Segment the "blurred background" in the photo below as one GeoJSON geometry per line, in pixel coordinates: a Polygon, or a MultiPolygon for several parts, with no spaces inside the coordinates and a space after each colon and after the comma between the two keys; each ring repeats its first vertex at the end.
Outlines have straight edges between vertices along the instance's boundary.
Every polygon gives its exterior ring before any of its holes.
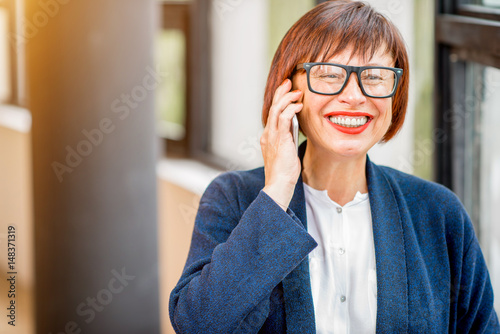
{"type": "MultiPolygon", "coordinates": [[[[302,15],[322,0],[208,0],[174,1],[130,0],[0,0],[0,311],[0,333],[173,333],[168,315],[168,295],[180,276],[187,254],[199,198],[210,181],[221,172],[262,166],[259,138],[263,130],[260,117],[265,83],[272,57],[284,33],[302,15]]],[[[470,213],[487,262],[495,291],[500,294],[500,225],[494,209],[500,207],[500,130],[500,0],[367,0],[396,24],[407,42],[411,63],[410,100],[406,123],[400,134],[388,144],[374,146],[369,155],[372,160],[442,184],[456,192],[470,213]]],[[[496,310],[500,312],[500,298],[496,298],[496,310]]]]}

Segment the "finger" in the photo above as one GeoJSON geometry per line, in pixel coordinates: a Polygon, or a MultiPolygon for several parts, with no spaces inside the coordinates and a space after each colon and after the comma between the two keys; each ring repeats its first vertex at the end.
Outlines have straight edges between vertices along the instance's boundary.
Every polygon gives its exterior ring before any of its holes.
{"type": "Polygon", "coordinates": [[[302,95],[302,91],[298,90],[294,90],[296,91],[286,93],[277,100],[276,103],[271,106],[269,116],[268,123],[270,123],[270,129],[278,129],[278,118],[282,112],[286,109],[288,105],[292,104],[292,102],[299,100],[302,95]]]}
{"type": "Polygon", "coordinates": [[[287,106],[284,109],[277,118],[276,125],[272,127],[268,127],[268,142],[271,145],[279,146],[279,143],[283,140],[288,141],[292,133],[290,129],[291,127],[291,121],[294,115],[302,110],[304,104],[300,103],[292,103],[287,106]]]}
{"type": "Polygon", "coordinates": [[[290,130],[292,122],[292,119],[295,114],[301,111],[303,107],[303,103],[297,103],[295,104],[291,104],[285,108],[285,110],[280,114],[279,119],[279,125],[278,131],[280,135],[284,135],[289,133],[291,134],[290,130]]]}
{"type": "Polygon", "coordinates": [[[285,94],[285,93],[289,92],[292,86],[292,83],[290,79],[285,79],[282,83],[275,91],[273,98],[272,104],[275,104],[279,98],[285,94]]]}
{"type": "Polygon", "coordinates": [[[286,94],[272,107],[279,111],[275,114],[273,114],[273,117],[272,122],[276,123],[272,123],[277,129],[278,125],[278,118],[283,111],[291,104],[296,101],[299,100],[302,95],[302,91],[298,90],[293,91],[286,94]]]}
{"type": "Polygon", "coordinates": [[[270,109],[269,108],[268,119],[266,125],[267,126],[268,125],[273,128],[277,128],[277,118],[281,110],[277,107],[278,103],[283,96],[284,95],[288,92],[290,91],[292,84],[290,80],[289,79],[285,79],[281,85],[276,89],[274,94],[273,96],[273,100],[270,109]]]}

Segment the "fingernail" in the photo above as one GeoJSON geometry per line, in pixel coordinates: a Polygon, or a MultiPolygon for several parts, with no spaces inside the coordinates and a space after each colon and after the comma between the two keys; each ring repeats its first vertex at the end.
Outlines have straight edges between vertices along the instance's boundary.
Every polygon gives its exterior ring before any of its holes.
{"type": "Polygon", "coordinates": [[[284,80],[281,85],[282,85],[282,86],[286,84],[289,79],[288,78],[284,80]]]}
{"type": "Polygon", "coordinates": [[[290,93],[295,93],[293,94],[298,93],[300,92],[301,94],[301,91],[300,90],[295,90],[290,93]]]}

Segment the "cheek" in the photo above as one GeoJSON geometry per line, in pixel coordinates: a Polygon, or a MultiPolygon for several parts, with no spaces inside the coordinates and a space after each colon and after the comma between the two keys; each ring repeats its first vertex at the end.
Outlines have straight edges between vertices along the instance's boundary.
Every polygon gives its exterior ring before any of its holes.
{"type": "Polygon", "coordinates": [[[299,120],[301,119],[307,122],[313,122],[318,120],[317,116],[321,114],[322,107],[321,100],[319,100],[317,95],[312,93],[307,90],[304,93],[301,98],[298,102],[302,103],[303,107],[299,114],[298,113],[299,120]]]}
{"type": "Polygon", "coordinates": [[[375,106],[378,112],[379,117],[374,128],[376,132],[376,137],[380,137],[379,140],[386,134],[390,127],[392,123],[392,99],[389,99],[389,101],[385,101],[379,100],[375,102],[375,106]]]}
{"type": "Polygon", "coordinates": [[[386,113],[385,117],[388,123],[391,124],[392,122],[392,105],[389,105],[388,108],[387,108],[385,113],[386,113]]]}
{"type": "Polygon", "coordinates": [[[383,135],[385,136],[391,126],[392,122],[392,105],[391,103],[387,109],[386,109],[384,117],[383,135]]]}
{"type": "Polygon", "coordinates": [[[299,125],[302,132],[307,136],[314,131],[313,128],[315,127],[314,123],[318,121],[317,112],[317,107],[315,104],[315,97],[311,95],[311,94],[307,89],[302,96],[299,102],[303,103],[303,108],[298,114],[299,125]]]}
{"type": "Polygon", "coordinates": [[[388,100],[390,101],[381,101],[379,102],[383,102],[376,106],[379,111],[380,116],[384,123],[386,123],[390,125],[392,120],[392,99],[388,100]]]}

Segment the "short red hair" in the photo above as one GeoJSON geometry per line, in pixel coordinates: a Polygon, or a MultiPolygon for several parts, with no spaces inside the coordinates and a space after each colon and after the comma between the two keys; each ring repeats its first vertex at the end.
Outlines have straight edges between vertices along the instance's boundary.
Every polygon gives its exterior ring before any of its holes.
{"type": "Polygon", "coordinates": [[[405,118],[408,101],[409,81],[409,65],[408,56],[404,40],[396,26],[381,14],[377,12],[369,5],[363,2],[344,0],[333,0],[319,4],[299,19],[285,35],[276,52],[272,62],[265,90],[262,119],[265,126],[275,91],[284,80],[291,77],[298,63],[318,61],[324,61],[343,51],[349,47],[353,47],[353,55],[358,55],[368,60],[376,53],[379,48],[385,46],[386,50],[394,59],[395,67],[403,69],[403,73],[396,92],[392,99],[392,122],[381,142],[385,142],[392,138],[400,129],[405,118]]]}

